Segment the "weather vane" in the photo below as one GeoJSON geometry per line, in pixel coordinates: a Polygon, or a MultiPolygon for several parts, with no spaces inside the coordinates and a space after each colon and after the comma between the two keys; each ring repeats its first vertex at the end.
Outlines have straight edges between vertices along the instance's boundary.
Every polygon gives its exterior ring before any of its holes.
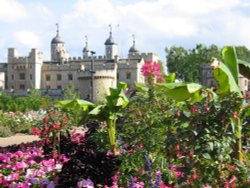
{"type": "Polygon", "coordinates": [[[59,34],[59,25],[60,24],[56,23],[57,30],[57,34],[59,34]]]}
{"type": "Polygon", "coordinates": [[[110,24],[109,23],[110,33],[112,33],[112,25],[110,24]]]}
{"type": "Polygon", "coordinates": [[[86,47],[88,44],[88,38],[86,34],[85,36],[85,41],[86,47]]]}
{"type": "Polygon", "coordinates": [[[132,33],[133,43],[135,46],[135,35],[133,34],[132,33]]]}

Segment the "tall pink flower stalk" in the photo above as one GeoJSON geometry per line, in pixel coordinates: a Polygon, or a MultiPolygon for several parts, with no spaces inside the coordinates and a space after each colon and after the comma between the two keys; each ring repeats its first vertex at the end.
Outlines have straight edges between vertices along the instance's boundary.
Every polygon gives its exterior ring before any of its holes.
{"type": "Polygon", "coordinates": [[[161,68],[158,63],[149,61],[148,61],[142,66],[141,70],[142,74],[146,79],[146,81],[148,85],[149,89],[148,93],[150,101],[151,100],[152,100],[154,96],[154,83],[157,82],[164,82],[165,80],[163,76],[161,74],[161,68]]]}

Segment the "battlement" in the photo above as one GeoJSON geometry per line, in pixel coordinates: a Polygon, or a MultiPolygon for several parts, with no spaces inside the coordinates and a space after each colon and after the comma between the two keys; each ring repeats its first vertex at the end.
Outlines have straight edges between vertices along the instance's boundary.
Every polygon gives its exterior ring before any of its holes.
{"type": "Polygon", "coordinates": [[[93,56],[83,57],[77,56],[79,57],[69,57],[69,59],[67,60],[72,61],[91,61],[92,59],[97,60],[107,60],[106,56],[95,56],[91,57],[93,56]]]}
{"type": "MultiPolygon", "coordinates": [[[[78,62],[73,62],[65,64],[43,64],[42,70],[47,71],[73,71],[82,72],[87,71],[88,73],[91,68],[91,61],[87,61],[89,62],[76,63],[78,62]]],[[[95,71],[108,70],[112,70],[116,68],[116,64],[112,63],[107,63],[101,62],[103,63],[98,63],[94,62],[94,69],[95,71]]]]}
{"type": "Polygon", "coordinates": [[[22,64],[29,63],[43,63],[43,54],[42,52],[38,52],[35,48],[31,49],[31,50],[28,56],[19,56],[18,53],[17,49],[13,48],[9,48],[8,51],[8,63],[24,63],[22,64]]]}

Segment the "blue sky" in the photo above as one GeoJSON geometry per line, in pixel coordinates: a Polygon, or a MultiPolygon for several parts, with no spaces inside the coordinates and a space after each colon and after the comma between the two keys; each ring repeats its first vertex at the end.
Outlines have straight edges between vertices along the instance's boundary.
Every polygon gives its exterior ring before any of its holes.
{"type": "Polygon", "coordinates": [[[35,0],[0,0],[0,62],[7,62],[7,48],[14,47],[18,49],[20,56],[27,56],[31,48],[35,48],[44,53],[45,60],[49,60],[50,56],[50,45],[51,39],[56,35],[56,23],[60,24],[60,35],[64,41],[67,49],[71,57],[77,56],[82,56],[82,50],[85,44],[84,36],[88,35],[89,47],[99,55],[104,55],[104,43],[108,36],[109,32],[109,24],[113,24],[113,33],[115,40],[119,46],[121,56],[126,57],[128,50],[132,44],[132,35],[135,35],[137,48],[142,52],[151,52],[158,53],[163,61],[165,61],[165,54],[164,49],[173,45],[182,46],[186,48],[192,48],[199,43],[206,45],[216,44],[220,47],[227,45],[244,45],[250,48],[250,0],[35,0]]]}

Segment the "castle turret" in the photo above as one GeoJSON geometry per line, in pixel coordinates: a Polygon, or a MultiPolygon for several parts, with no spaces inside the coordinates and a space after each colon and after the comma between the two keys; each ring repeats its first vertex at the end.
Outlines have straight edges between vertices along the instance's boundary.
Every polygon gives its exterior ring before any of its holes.
{"type": "Polygon", "coordinates": [[[133,45],[130,47],[128,57],[129,55],[129,59],[138,58],[140,58],[140,51],[136,48],[135,43],[135,35],[134,34],[132,35],[133,39],[133,45]]]}
{"type": "Polygon", "coordinates": [[[119,56],[117,44],[115,42],[112,36],[112,29],[111,25],[109,25],[110,29],[110,35],[108,39],[106,40],[104,44],[105,44],[105,53],[106,51],[105,55],[107,59],[115,59],[116,56],[119,56]]]}
{"type": "Polygon", "coordinates": [[[90,57],[91,56],[91,52],[88,46],[88,39],[86,35],[85,38],[85,47],[83,49],[83,59],[86,59],[90,57]]]}
{"type": "Polygon", "coordinates": [[[59,25],[57,24],[56,23],[57,27],[57,32],[56,36],[52,39],[51,44],[51,61],[58,63],[63,63],[63,62],[68,60],[68,54],[64,45],[64,42],[63,41],[59,35],[59,25]]]}

